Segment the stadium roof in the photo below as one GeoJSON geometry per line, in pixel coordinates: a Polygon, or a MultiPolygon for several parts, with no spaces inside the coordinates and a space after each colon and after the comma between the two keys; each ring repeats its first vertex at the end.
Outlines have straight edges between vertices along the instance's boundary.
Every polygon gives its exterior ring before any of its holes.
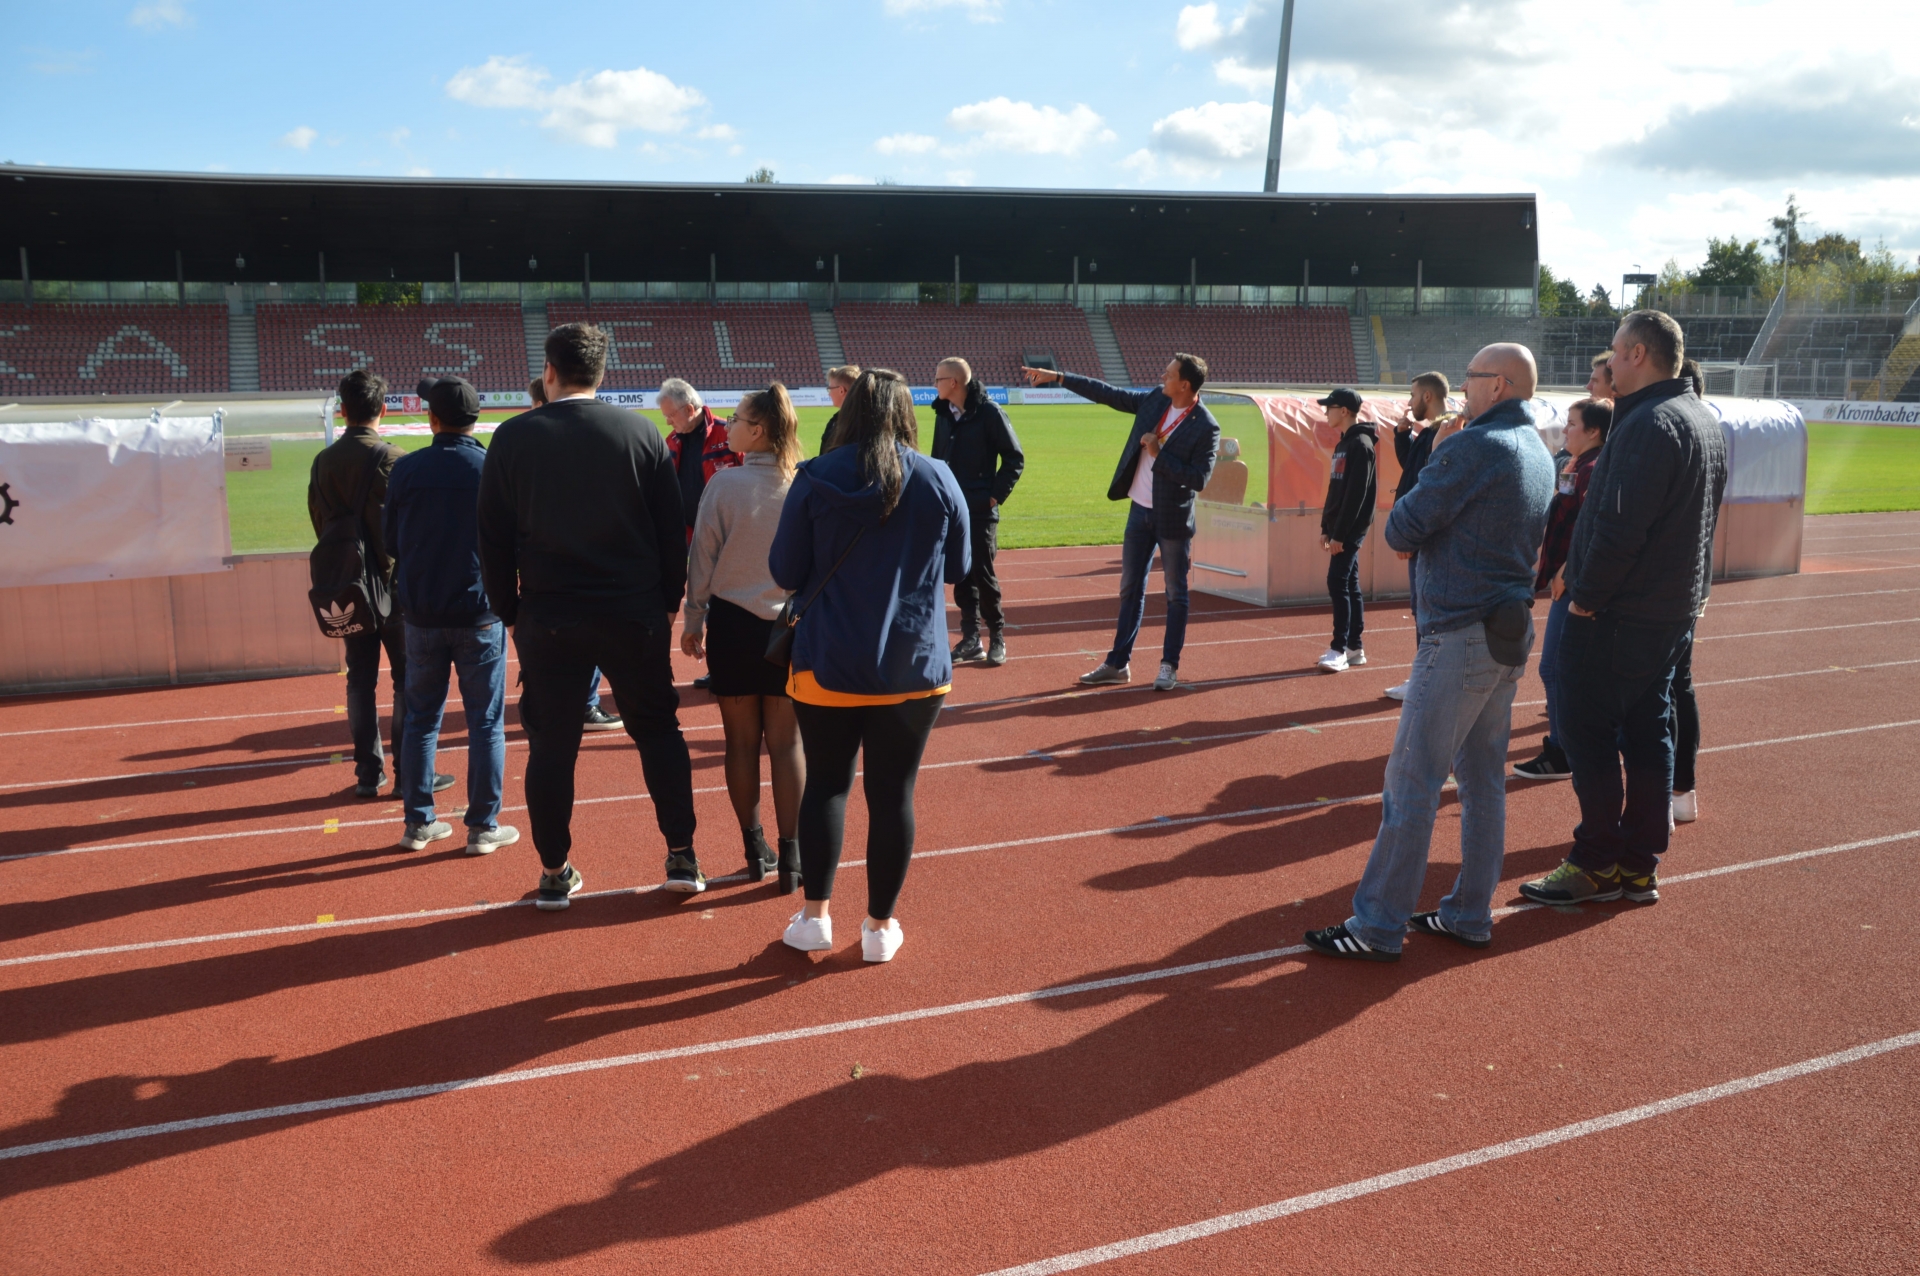
{"type": "Polygon", "coordinates": [[[957,254],[963,281],[990,283],[1067,281],[1078,256],[1083,283],[1187,283],[1192,269],[1201,284],[1299,285],[1307,261],[1316,285],[1413,286],[1419,261],[1426,286],[1532,287],[1538,253],[1535,199],[1532,194],[1388,196],[731,184],[713,185],[458,179],[303,177],[89,171],[11,166],[0,171],[0,242],[24,247],[34,278],[88,280],[186,280],[284,282],[317,279],[322,252],[329,281],[449,280],[457,250],[463,279],[476,281],[660,280],[748,281],[825,280],[836,254],[845,282],[951,281],[957,254]]]}

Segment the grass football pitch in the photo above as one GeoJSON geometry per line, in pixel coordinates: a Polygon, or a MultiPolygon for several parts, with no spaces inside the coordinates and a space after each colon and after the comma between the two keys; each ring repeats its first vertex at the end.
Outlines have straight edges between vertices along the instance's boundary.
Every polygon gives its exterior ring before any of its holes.
{"type": "MultiPolygon", "coordinates": [[[[1124,504],[1106,500],[1106,491],[1130,417],[1097,405],[1010,407],[1009,414],[1026,455],[1026,471],[1003,514],[999,543],[1008,548],[1118,543],[1124,520],[1124,504]]],[[[1867,426],[1811,425],[1807,510],[1812,514],[1920,509],[1920,430],[1867,426]]],[[[274,442],[272,470],[228,474],[228,501],[235,553],[308,549],[315,541],[304,504],[308,472],[319,441],[274,442]]],[[[1226,435],[1239,438],[1250,470],[1248,499],[1260,499],[1266,488],[1266,456],[1258,413],[1248,402],[1210,402],[1226,435]]],[[[799,408],[803,441],[812,456],[830,409],[799,408]]],[[[427,445],[426,437],[402,436],[390,440],[406,450],[427,445]]],[[[931,441],[932,410],[920,409],[922,443],[931,441]]],[[[657,413],[644,413],[663,428],[657,413]]]]}

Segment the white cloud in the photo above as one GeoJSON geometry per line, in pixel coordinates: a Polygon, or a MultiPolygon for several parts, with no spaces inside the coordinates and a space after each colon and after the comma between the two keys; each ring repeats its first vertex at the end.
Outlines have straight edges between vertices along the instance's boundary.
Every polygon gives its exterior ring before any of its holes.
{"type": "Polygon", "coordinates": [[[694,134],[698,139],[731,142],[738,140],[739,132],[730,125],[722,124],[704,126],[694,134]]]}
{"type": "Polygon", "coordinates": [[[1210,2],[1198,5],[1188,5],[1181,9],[1176,21],[1176,39],[1181,48],[1189,51],[1209,47],[1227,38],[1241,34],[1247,26],[1249,10],[1243,10],[1227,24],[1221,24],[1219,4],[1210,2]]]}
{"type": "MultiPolygon", "coordinates": [[[[663,134],[681,133],[689,126],[691,113],[706,105],[706,99],[694,88],[678,85],[666,76],[641,66],[628,70],[604,70],[549,88],[550,73],[521,57],[494,56],[478,67],[463,68],[447,81],[448,96],[473,106],[542,110],[541,125],[568,141],[599,148],[616,148],[621,132],[633,130],[663,134]]],[[[696,136],[725,141],[738,136],[729,125],[705,125],[696,136]]]]}
{"type": "Polygon", "coordinates": [[[304,151],[319,137],[316,129],[302,125],[281,136],[278,140],[278,145],[304,151]]]}
{"type": "Polygon", "coordinates": [[[828,176],[825,180],[828,185],[871,185],[876,183],[874,178],[851,174],[836,174],[828,176]]]}
{"type": "Polygon", "coordinates": [[[1214,63],[1212,68],[1216,79],[1223,83],[1251,94],[1269,95],[1274,85],[1275,70],[1273,66],[1248,65],[1237,57],[1229,56],[1214,63]]]}
{"type": "Polygon", "coordinates": [[[180,0],[151,0],[136,6],[130,13],[127,20],[130,24],[144,30],[155,31],[170,27],[185,27],[192,24],[192,18],[180,0]]]}
{"type": "Polygon", "coordinates": [[[1224,103],[1210,101],[1199,106],[1183,108],[1155,122],[1151,129],[1155,151],[1207,161],[1234,163],[1265,155],[1271,112],[1271,108],[1258,102],[1224,103]]]}
{"type": "Polygon", "coordinates": [[[873,144],[875,150],[885,155],[908,154],[922,154],[933,150],[938,144],[938,139],[932,136],[912,133],[899,133],[880,138],[873,144]]]}
{"type": "Polygon", "coordinates": [[[429,168],[422,166],[411,166],[406,171],[406,176],[413,177],[429,177],[433,176],[433,171],[429,168]]]}
{"type": "Polygon", "coordinates": [[[916,13],[952,8],[963,10],[971,20],[978,22],[997,22],[1003,0],[885,0],[884,7],[887,13],[894,16],[904,16],[916,13]]]}
{"type": "Polygon", "coordinates": [[[972,185],[976,174],[973,169],[961,169],[947,170],[946,177],[948,182],[953,185],[966,186],[972,185]]]}
{"type": "Polygon", "coordinates": [[[959,132],[974,134],[967,150],[993,150],[1036,155],[1074,155],[1090,143],[1115,140],[1115,134],[1106,127],[1101,117],[1082,103],[1063,112],[1052,106],[1036,106],[1029,102],[1015,102],[1003,96],[955,108],[948,114],[948,124],[959,132]]]}

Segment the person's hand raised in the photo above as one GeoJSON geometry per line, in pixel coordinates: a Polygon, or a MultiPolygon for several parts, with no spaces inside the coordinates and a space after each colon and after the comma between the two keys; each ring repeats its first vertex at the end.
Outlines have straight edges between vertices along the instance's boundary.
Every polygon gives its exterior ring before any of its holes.
{"type": "Polygon", "coordinates": [[[1025,374],[1030,385],[1037,386],[1059,382],[1064,378],[1058,370],[1034,368],[1022,365],[1020,371],[1025,374]]]}

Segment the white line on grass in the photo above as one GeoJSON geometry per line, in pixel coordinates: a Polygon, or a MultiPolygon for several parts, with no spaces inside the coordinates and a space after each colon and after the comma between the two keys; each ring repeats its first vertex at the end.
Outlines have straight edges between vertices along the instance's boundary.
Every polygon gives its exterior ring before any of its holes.
{"type": "Polygon", "coordinates": [[[998,1270],[988,1276],[1049,1276],[1129,1257],[1314,1210],[1642,1122],[1693,1107],[1852,1064],[1920,1044],[1920,1031],[1883,1039],[1515,1139],[1303,1195],[1126,1240],[998,1270]]]}
{"type": "MultiPolygon", "coordinates": [[[[14,1159],[126,1140],[422,1098],[465,1090],[535,1081],[820,1037],[1036,1002],[1054,998],[1135,985],[1304,954],[1305,944],[992,997],[779,1031],[541,1067],[518,1069],[477,1077],[220,1114],[1,1148],[0,1159],[14,1159]]],[[[1916,830],[1675,876],[1661,881],[1666,886],[1918,838],[1916,830]]],[[[1537,910],[1543,906],[1526,904],[1495,910],[1496,917],[1537,910]]]]}

